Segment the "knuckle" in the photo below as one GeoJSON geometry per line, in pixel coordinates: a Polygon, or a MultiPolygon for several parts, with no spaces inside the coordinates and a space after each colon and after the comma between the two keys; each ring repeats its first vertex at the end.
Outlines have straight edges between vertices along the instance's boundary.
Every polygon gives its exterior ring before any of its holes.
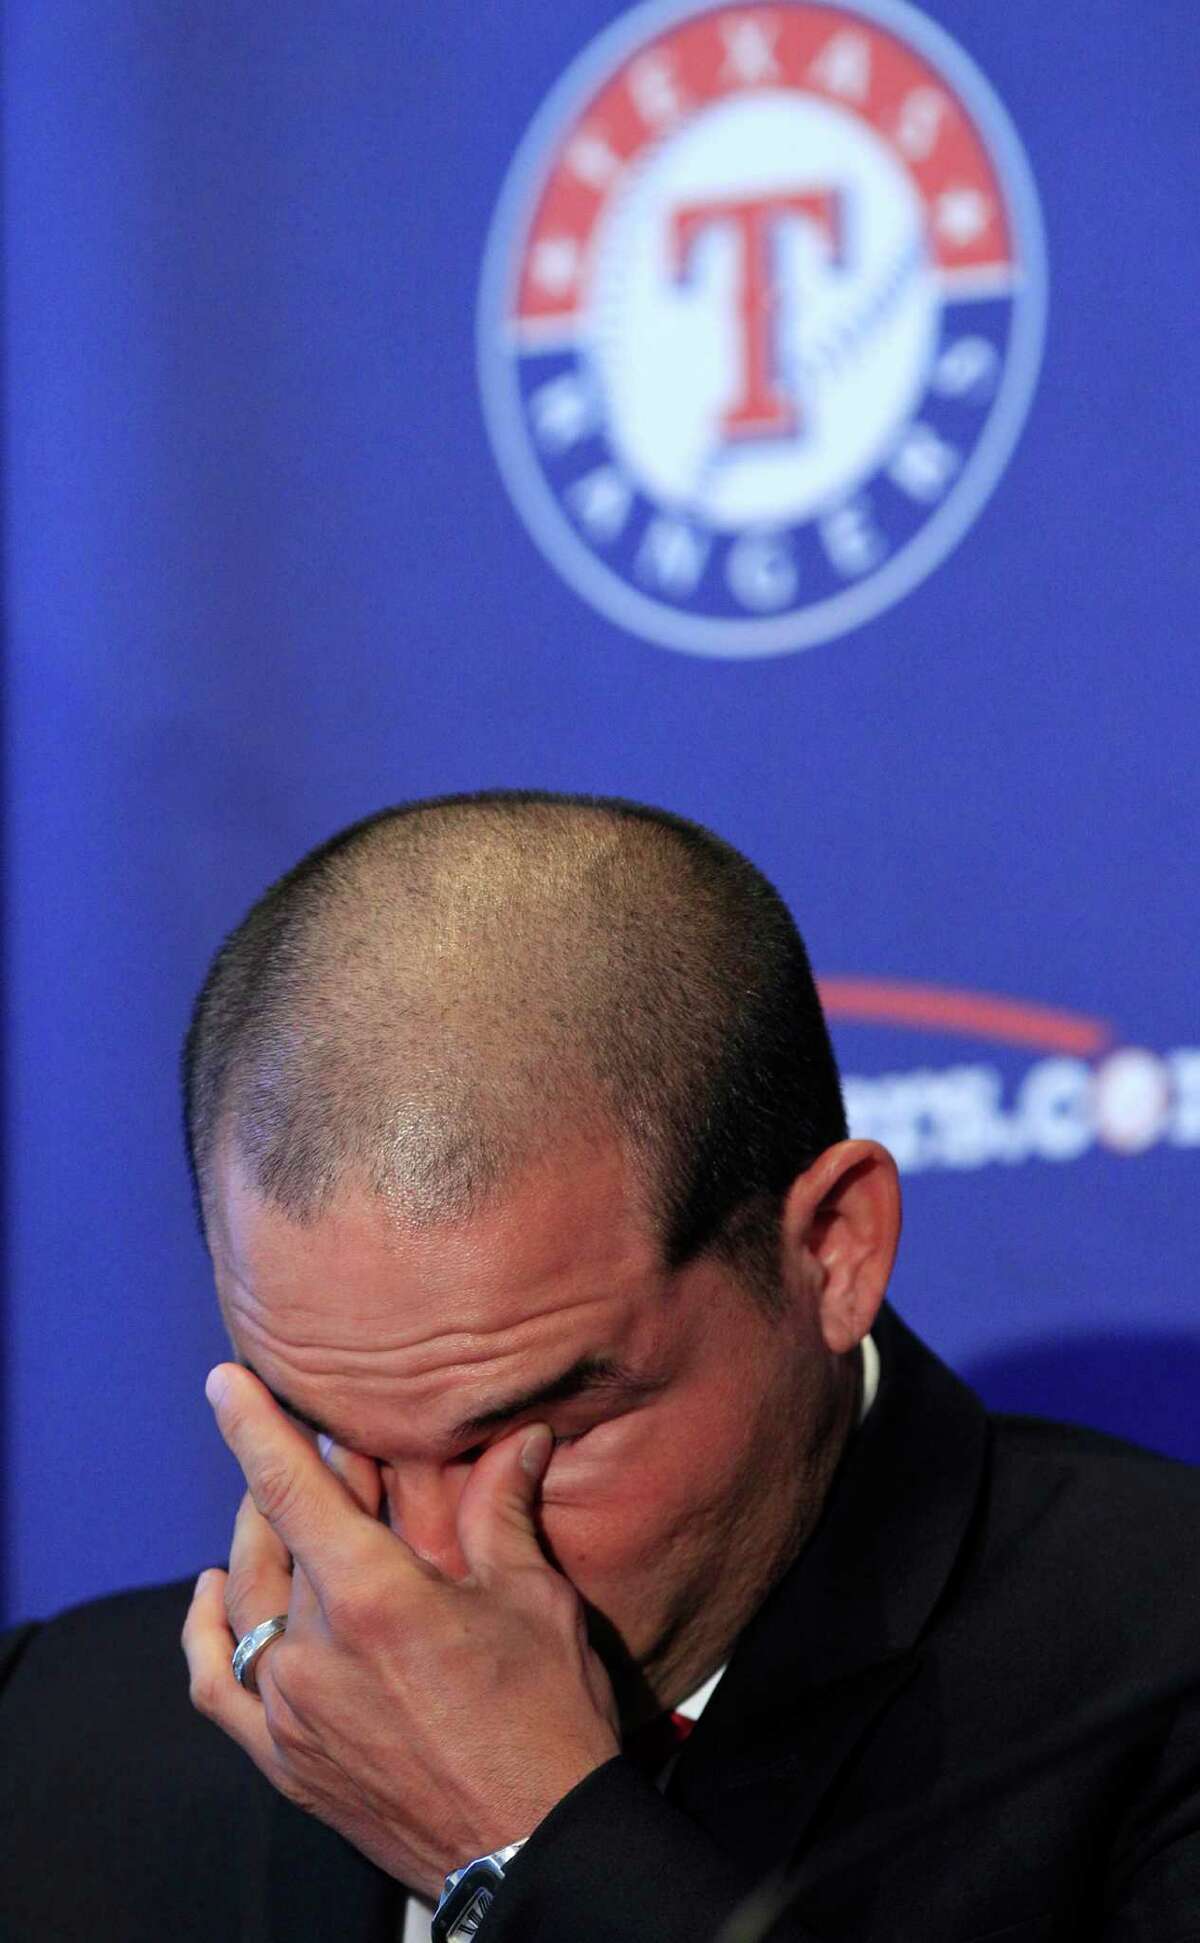
{"type": "Polygon", "coordinates": [[[362,1582],[353,1579],[327,1596],[326,1615],[331,1631],[348,1644],[369,1647],[382,1636],[387,1626],[386,1609],[375,1592],[362,1582]]]}
{"type": "Polygon", "coordinates": [[[271,1524],[287,1517],[298,1505],[300,1493],[294,1473],[286,1463],[273,1459],[261,1463],[250,1493],[259,1511],[271,1524]]]}
{"type": "Polygon", "coordinates": [[[565,1578],[558,1574],[539,1568],[530,1568],[524,1576],[524,1594],[533,1606],[557,1624],[567,1626],[574,1624],[579,1608],[579,1600],[576,1591],[565,1578]]]}
{"type": "Polygon", "coordinates": [[[189,1697],[193,1708],[203,1716],[212,1720],[219,1711],[221,1683],[210,1668],[199,1668],[192,1671],[189,1683],[189,1697]]]}

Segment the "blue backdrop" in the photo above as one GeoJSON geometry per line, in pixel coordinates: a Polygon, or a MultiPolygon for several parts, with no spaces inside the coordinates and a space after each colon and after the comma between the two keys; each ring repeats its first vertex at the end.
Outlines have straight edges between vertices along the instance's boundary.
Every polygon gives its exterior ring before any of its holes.
{"type": "Polygon", "coordinates": [[[1083,1417],[1197,1456],[1200,1025],[1195,1010],[1197,269],[1193,10],[1005,0],[618,10],[597,0],[305,5],[12,0],[7,29],[8,1066],[5,1197],[9,1214],[4,1547],[10,1617],[221,1558],[237,1485],[200,1393],[222,1344],[184,1180],[176,1092],[177,1042],[210,951],[267,881],[336,827],[393,799],[497,783],[622,792],[699,817],[745,848],[790,898],[824,977],[856,1127],[891,1141],[907,1173],[908,1223],[894,1295],[907,1318],[995,1401],[1083,1417]]]}

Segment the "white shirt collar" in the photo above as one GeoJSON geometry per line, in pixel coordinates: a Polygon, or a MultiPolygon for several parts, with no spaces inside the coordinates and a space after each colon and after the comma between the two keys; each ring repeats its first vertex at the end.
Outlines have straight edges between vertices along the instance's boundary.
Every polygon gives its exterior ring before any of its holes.
{"type": "Polygon", "coordinates": [[[862,1374],[862,1385],[858,1420],[859,1426],[864,1421],[875,1400],[880,1380],[881,1364],[879,1352],[872,1335],[868,1334],[861,1342],[862,1374]]]}

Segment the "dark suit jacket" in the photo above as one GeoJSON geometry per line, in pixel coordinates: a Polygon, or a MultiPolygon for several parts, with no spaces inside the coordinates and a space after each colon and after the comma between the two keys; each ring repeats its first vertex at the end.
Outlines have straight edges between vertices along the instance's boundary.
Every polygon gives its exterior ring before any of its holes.
{"type": "MultiPolygon", "coordinates": [[[[485,1923],[482,1943],[687,1943],[710,1938],[760,1877],[782,1866],[790,1871],[791,1908],[773,1935],[866,1943],[1177,1942],[1200,1935],[1200,1474],[1096,1435],[1028,1420],[988,1418],[974,1397],[889,1314],[878,1327],[884,1374],[875,1407],[849,1447],[815,1536],[742,1636],[721,1686],[685,1748],[664,1798],[623,1758],[605,1765],[560,1803],[527,1843],[485,1923]]],[[[108,1599],[10,1637],[0,1675],[0,1935],[6,1943],[186,1943],[395,1943],[403,1894],[332,1834],[276,1797],[236,1749],[190,1711],[177,1639],[189,1588],[176,1587],[108,1599]]]]}

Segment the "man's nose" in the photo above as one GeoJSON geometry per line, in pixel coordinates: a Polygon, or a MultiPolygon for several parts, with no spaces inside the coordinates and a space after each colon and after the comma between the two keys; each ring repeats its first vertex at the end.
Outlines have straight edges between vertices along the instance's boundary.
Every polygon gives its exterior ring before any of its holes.
{"type": "Polygon", "coordinates": [[[450,1578],[462,1579],[469,1570],[459,1544],[457,1525],[458,1506],[471,1466],[461,1463],[443,1466],[412,1464],[383,1467],[382,1476],[390,1526],[422,1559],[450,1578]]]}

